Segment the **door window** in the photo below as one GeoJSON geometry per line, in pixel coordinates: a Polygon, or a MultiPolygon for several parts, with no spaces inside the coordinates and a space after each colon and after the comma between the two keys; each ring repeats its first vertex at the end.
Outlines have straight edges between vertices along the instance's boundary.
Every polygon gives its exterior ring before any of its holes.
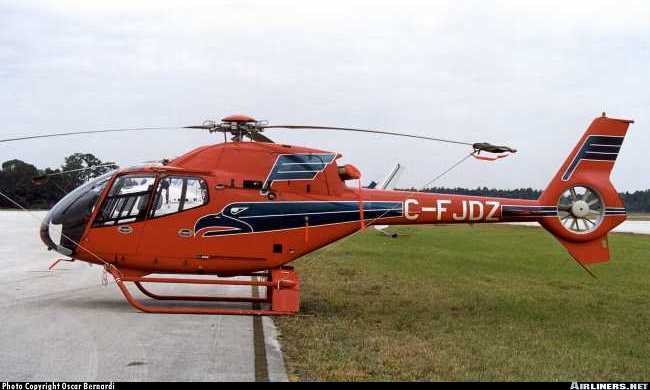
{"type": "Polygon", "coordinates": [[[96,226],[111,226],[116,224],[136,222],[142,220],[146,215],[146,209],[155,180],[154,175],[140,175],[126,175],[118,177],[111,188],[93,225],[96,226]]]}
{"type": "Polygon", "coordinates": [[[209,201],[207,185],[203,179],[192,177],[170,176],[161,179],[158,185],[151,213],[151,217],[159,217],[191,209],[205,205],[209,201]]]}

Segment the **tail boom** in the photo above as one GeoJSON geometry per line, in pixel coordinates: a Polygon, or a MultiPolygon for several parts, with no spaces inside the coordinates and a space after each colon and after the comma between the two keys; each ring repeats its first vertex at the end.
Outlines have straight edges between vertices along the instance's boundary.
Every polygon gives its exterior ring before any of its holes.
{"type": "Polygon", "coordinates": [[[378,218],[370,223],[391,224],[440,224],[513,222],[530,221],[537,222],[558,239],[576,261],[583,265],[609,261],[607,233],[626,219],[624,204],[610,181],[610,176],[629,126],[634,121],[609,118],[602,116],[594,120],[541,195],[538,200],[512,199],[414,192],[363,190],[361,198],[371,201],[397,201],[401,208],[399,215],[394,214],[389,218],[378,218]]]}

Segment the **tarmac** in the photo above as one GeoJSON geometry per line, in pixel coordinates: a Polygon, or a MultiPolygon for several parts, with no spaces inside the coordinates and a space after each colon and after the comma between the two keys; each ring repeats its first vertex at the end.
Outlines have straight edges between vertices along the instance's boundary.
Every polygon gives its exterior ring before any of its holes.
{"type": "MultiPolygon", "coordinates": [[[[287,381],[287,376],[276,330],[271,317],[186,315],[147,314],[137,311],[127,303],[113,281],[103,286],[101,268],[78,262],[58,264],[53,271],[48,271],[48,266],[62,256],[46,250],[38,235],[39,223],[45,212],[0,211],[0,287],[0,380],[21,381],[287,381]]],[[[194,290],[176,286],[152,288],[155,292],[196,293],[201,286],[195,286],[194,290]]],[[[228,294],[251,294],[251,287],[239,286],[239,291],[228,290],[228,294]]],[[[222,287],[210,286],[210,295],[228,295],[222,287]]],[[[147,303],[146,298],[133,287],[132,293],[147,303]]]]}

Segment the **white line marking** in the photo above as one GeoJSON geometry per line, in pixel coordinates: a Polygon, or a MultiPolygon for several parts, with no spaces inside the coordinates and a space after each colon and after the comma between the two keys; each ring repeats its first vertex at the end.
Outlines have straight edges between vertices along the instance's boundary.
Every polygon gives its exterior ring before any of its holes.
{"type": "Polygon", "coordinates": [[[617,152],[602,152],[590,151],[585,152],[588,154],[601,154],[612,155],[616,155],[619,153],[617,152]]]}

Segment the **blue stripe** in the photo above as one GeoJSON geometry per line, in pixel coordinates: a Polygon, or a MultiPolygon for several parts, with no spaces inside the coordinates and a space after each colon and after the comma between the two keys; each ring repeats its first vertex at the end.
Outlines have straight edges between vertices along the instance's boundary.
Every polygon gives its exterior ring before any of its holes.
{"type": "Polygon", "coordinates": [[[622,144],[624,136],[612,136],[594,135],[590,135],[589,138],[591,144],[608,145],[612,145],[619,146],[622,144]]]}
{"type": "Polygon", "coordinates": [[[615,161],[623,141],[624,137],[620,136],[605,136],[593,135],[588,137],[583,145],[576,155],[563,175],[561,180],[568,181],[576,169],[580,161],[584,159],[588,160],[605,161],[615,161]]]}
{"type": "Polygon", "coordinates": [[[595,153],[588,151],[581,156],[582,159],[596,160],[609,161],[615,161],[617,157],[617,154],[609,154],[595,153]]]}
{"type": "Polygon", "coordinates": [[[608,146],[600,145],[596,143],[597,144],[591,144],[589,148],[590,153],[591,152],[612,153],[618,153],[620,150],[621,146],[614,146],[612,145],[608,146]]]}
{"type": "Polygon", "coordinates": [[[278,171],[278,173],[287,172],[315,171],[323,170],[325,168],[326,164],[318,162],[320,163],[306,164],[293,163],[291,164],[280,164],[278,171]]]}
{"type": "MultiPolygon", "coordinates": [[[[221,235],[268,231],[326,225],[330,224],[360,221],[359,203],[355,201],[342,201],[338,202],[286,202],[234,203],[229,205],[219,214],[203,216],[195,224],[195,232],[205,237],[221,235]],[[230,228],[233,230],[223,230],[230,228]]],[[[398,217],[403,215],[403,202],[386,202],[372,201],[363,203],[364,219],[369,220],[392,217],[398,217]]]]}

